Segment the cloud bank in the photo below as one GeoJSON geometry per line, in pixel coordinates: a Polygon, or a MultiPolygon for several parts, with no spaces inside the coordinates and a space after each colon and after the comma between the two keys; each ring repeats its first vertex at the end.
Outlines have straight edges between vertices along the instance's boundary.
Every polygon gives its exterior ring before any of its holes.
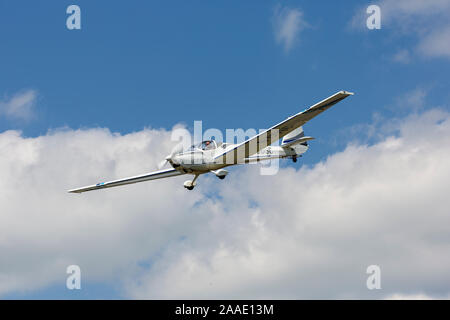
{"type": "Polygon", "coordinates": [[[67,265],[75,264],[81,267],[85,291],[91,281],[116,285],[125,298],[391,298],[418,296],[438,297],[449,296],[450,258],[450,197],[450,113],[435,109],[419,115],[415,114],[397,122],[397,126],[373,145],[353,144],[312,167],[284,168],[275,176],[260,176],[258,166],[244,166],[233,169],[224,182],[211,175],[200,176],[197,188],[190,193],[183,188],[184,176],[77,195],[67,194],[66,189],[104,180],[152,171],[172,147],[169,131],[148,129],[125,135],[115,134],[106,129],[58,130],[36,138],[25,138],[15,131],[2,132],[0,138],[0,295],[18,292],[27,292],[53,284],[65,285],[67,265]],[[366,268],[373,263],[381,267],[381,290],[368,290],[366,268]]]}

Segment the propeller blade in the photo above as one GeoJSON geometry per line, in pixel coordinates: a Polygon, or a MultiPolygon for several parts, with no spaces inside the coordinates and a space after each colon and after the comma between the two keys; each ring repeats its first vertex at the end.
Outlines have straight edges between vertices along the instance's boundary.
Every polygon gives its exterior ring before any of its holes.
{"type": "Polygon", "coordinates": [[[163,160],[163,161],[159,163],[157,167],[159,168],[157,169],[162,169],[168,162],[168,160],[163,160]]]}
{"type": "Polygon", "coordinates": [[[177,153],[179,153],[183,151],[183,144],[181,143],[177,143],[179,144],[175,145],[171,152],[169,156],[171,158],[177,153]]]}
{"type": "Polygon", "coordinates": [[[175,146],[174,147],[169,155],[163,161],[158,164],[158,169],[162,169],[171,159],[174,155],[183,151],[183,145],[184,144],[180,143],[175,146]]]}

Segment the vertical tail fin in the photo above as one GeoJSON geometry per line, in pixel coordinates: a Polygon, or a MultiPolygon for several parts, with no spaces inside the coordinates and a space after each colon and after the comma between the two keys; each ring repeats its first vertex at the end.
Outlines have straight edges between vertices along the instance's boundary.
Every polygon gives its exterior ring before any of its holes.
{"type": "Polygon", "coordinates": [[[305,145],[307,145],[307,141],[315,139],[312,137],[305,136],[302,125],[291,132],[287,135],[283,137],[281,146],[283,147],[287,147],[296,144],[301,143],[305,145]]]}
{"type": "Polygon", "coordinates": [[[304,133],[303,128],[304,127],[300,126],[282,138],[282,145],[292,142],[301,138],[304,137],[304,133]]]}

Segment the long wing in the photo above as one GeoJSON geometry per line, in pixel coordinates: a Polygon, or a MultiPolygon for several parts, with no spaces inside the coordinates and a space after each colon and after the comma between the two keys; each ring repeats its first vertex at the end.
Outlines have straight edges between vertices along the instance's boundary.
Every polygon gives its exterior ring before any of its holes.
{"type": "Polygon", "coordinates": [[[153,172],[142,175],[125,178],[108,182],[98,183],[98,184],[70,190],[67,192],[74,193],[82,193],[88,191],[113,187],[136,183],[145,181],[158,179],[176,176],[185,174],[172,168],[171,169],[167,169],[153,172]]]}
{"type": "Polygon", "coordinates": [[[257,153],[262,149],[272,144],[297,128],[304,125],[308,121],[347,97],[354,94],[346,91],[341,91],[321,101],[307,109],[295,115],[290,117],[278,124],[247,140],[237,145],[237,146],[218,155],[214,158],[217,163],[224,163],[229,164],[244,163],[246,158],[248,158],[252,155],[257,153]]]}

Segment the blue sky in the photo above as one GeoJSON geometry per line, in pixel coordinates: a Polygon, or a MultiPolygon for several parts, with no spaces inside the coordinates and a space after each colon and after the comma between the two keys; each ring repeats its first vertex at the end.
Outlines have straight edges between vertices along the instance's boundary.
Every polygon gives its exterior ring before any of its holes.
{"type": "MultiPolygon", "coordinates": [[[[446,28],[445,21],[434,20],[424,11],[424,20],[411,22],[407,11],[386,6],[388,12],[380,30],[368,30],[354,22],[370,3],[362,1],[133,1],[126,2],[96,1],[43,1],[1,0],[0,5],[0,101],[9,101],[16,95],[33,92],[31,116],[27,119],[0,117],[0,132],[20,129],[25,137],[36,137],[58,128],[84,129],[100,127],[124,134],[141,130],[147,127],[170,129],[180,122],[192,130],[194,120],[203,120],[203,128],[265,128],[340,90],[352,91],[356,94],[304,126],[306,133],[318,138],[304,158],[304,163],[311,165],[346,147],[347,143],[368,134],[358,125],[373,123],[374,119],[400,118],[419,109],[421,113],[436,106],[447,110],[450,99],[450,54],[422,50],[421,45],[429,40],[417,28],[432,33],[446,28]],[[288,49],[276,39],[276,18],[281,11],[298,13],[299,30],[293,34],[293,41],[288,49]],[[81,7],[82,30],[66,29],[66,9],[72,3],[81,7]]],[[[73,298],[64,287],[53,286],[30,293],[8,296],[36,298],[58,297],[73,298]]],[[[113,285],[91,283],[96,298],[121,297],[113,285]]],[[[93,291],[82,290],[82,297],[91,298],[93,291]]]]}
{"type": "Polygon", "coordinates": [[[82,11],[82,30],[69,31],[65,26],[67,1],[39,3],[28,1],[2,1],[0,15],[2,25],[0,33],[3,42],[1,54],[0,94],[10,96],[24,89],[35,89],[38,93],[35,121],[25,124],[0,121],[0,130],[21,129],[27,137],[43,134],[49,129],[67,126],[71,128],[106,127],[123,134],[147,127],[170,129],[174,124],[181,122],[191,127],[194,120],[203,120],[205,127],[224,128],[264,128],[341,89],[354,91],[356,96],[307,126],[308,133],[327,141],[340,128],[362,122],[370,122],[374,112],[390,115],[383,107],[392,103],[396,97],[419,86],[428,86],[433,93],[431,103],[439,104],[448,97],[448,64],[446,59],[419,58],[407,64],[396,63],[390,59],[399,49],[414,45],[414,36],[395,36],[395,26],[384,25],[380,31],[356,30],[349,26],[352,18],[361,7],[361,1],[348,1],[344,3],[299,1],[231,1],[226,4],[198,2],[161,2],[135,1],[126,4],[85,1],[77,2],[82,11]],[[273,11],[277,5],[300,9],[307,25],[300,33],[288,53],[274,40],[273,11]]]}

